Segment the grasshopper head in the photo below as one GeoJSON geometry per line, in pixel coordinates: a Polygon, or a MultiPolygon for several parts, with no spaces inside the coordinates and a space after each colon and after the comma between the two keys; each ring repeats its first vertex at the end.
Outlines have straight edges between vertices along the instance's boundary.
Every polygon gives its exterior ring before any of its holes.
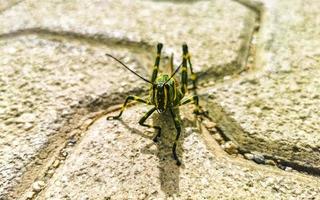
{"type": "Polygon", "coordinates": [[[160,113],[164,113],[162,112],[166,111],[168,103],[168,85],[164,83],[158,83],[158,84],[154,86],[153,91],[155,95],[154,94],[153,101],[155,104],[156,108],[159,114],[160,113]]]}

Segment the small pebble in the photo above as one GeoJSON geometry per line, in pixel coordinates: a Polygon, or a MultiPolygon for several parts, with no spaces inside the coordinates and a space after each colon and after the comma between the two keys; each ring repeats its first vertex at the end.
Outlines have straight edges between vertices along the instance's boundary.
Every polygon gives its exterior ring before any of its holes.
{"type": "Polygon", "coordinates": [[[71,146],[75,144],[76,144],[77,140],[73,137],[69,139],[68,140],[68,145],[71,146]]]}
{"type": "Polygon", "coordinates": [[[64,158],[68,156],[68,152],[64,151],[62,151],[61,154],[63,157],[64,158]]]}
{"type": "Polygon", "coordinates": [[[266,159],[265,164],[273,166],[276,166],[276,162],[272,160],[267,160],[266,159]]]}
{"type": "Polygon", "coordinates": [[[203,121],[203,122],[206,128],[210,130],[211,129],[215,128],[216,124],[213,122],[207,120],[203,121]]]}
{"type": "Polygon", "coordinates": [[[287,169],[286,168],[286,166],[284,166],[280,164],[279,163],[278,167],[283,170],[287,169]]]}
{"type": "Polygon", "coordinates": [[[231,141],[229,141],[224,144],[220,146],[228,153],[231,154],[237,154],[238,152],[237,146],[231,141]]]}
{"type": "Polygon", "coordinates": [[[54,161],[52,165],[55,169],[56,168],[59,166],[60,162],[58,159],[54,161]]]}
{"type": "Polygon", "coordinates": [[[42,190],[45,185],[46,184],[42,181],[37,181],[33,183],[32,186],[33,191],[38,192],[42,190]]]}
{"type": "Polygon", "coordinates": [[[34,126],[32,123],[28,122],[26,123],[25,123],[23,128],[24,128],[25,131],[27,131],[31,130],[34,126]]]}
{"type": "Polygon", "coordinates": [[[259,164],[264,164],[265,163],[265,159],[263,155],[254,154],[254,156],[253,161],[254,161],[259,164]]]}
{"type": "Polygon", "coordinates": [[[26,198],[28,199],[32,199],[35,193],[33,191],[29,191],[28,193],[27,191],[26,198]]]}
{"type": "Polygon", "coordinates": [[[223,80],[226,81],[226,80],[230,80],[231,78],[231,76],[224,76],[223,80]]]}
{"type": "Polygon", "coordinates": [[[139,199],[146,199],[147,195],[144,193],[143,193],[139,195],[139,199]]]}
{"type": "Polygon", "coordinates": [[[220,134],[212,134],[212,137],[220,144],[224,143],[223,142],[223,139],[220,134]]]}
{"type": "Polygon", "coordinates": [[[244,157],[249,160],[253,160],[254,156],[254,155],[250,153],[246,153],[245,152],[244,157]]]}
{"type": "Polygon", "coordinates": [[[53,175],[55,171],[51,169],[49,170],[48,170],[46,174],[48,177],[52,177],[52,175],[53,175]]]}
{"type": "Polygon", "coordinates": [[[244,156],[246,159],[251,160],[252,160],[258,164],[265,164],[265,159],[263,155],[256,154],[246,153],[245,152],[244,156]]]}
{"type": "Polygon", "coordinates": [[[290,167],[285,167],[285,171],[291,172],[293,169],[290,167]]]}

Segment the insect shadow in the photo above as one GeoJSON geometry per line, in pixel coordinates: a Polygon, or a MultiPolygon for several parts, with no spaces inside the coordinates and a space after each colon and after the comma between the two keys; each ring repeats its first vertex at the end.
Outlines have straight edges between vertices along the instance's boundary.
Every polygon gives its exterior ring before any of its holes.
{"type": "MultiPolygon", "coordinates": [[[[172,154],[172,145],[175,139],[176,131],[172,117],[169,112],[161,113],[163,114],[154,113],[150,120],[153,125],[161,126],[163,132],[157,143],[152,142],[154,135],[158,132],[154,131],[152,135],[148,134],[142,131],[131,127],[127,125],[124,121],[120,120],[123,126],[125,126],[131,132],[151,141],[144,147],[140,151],[141,153],[154,155],[158,157],[159,162],[158,167],[160,174],[159,178],[161,185],[161,190],[165,193],[166,197],[171,197],[179,194],[180,182],[180,172],[181,168],[184,168],[184,163],[182,159],[182,166],[177,166],[172,154]],[[155,146],[158,148],[153,148],[155,146]]],[[[183,119],[182,122],[183,126],[182,127],[181,136],[177,148],[177,152],[180,158],[183,158],[184,151],[182,145],[184,141],[190,134],[185,130],[186,124],[191,125],[195,125],[194,121],[187,119],[183,119]]],[[[177,110],[178,117],[180,117],[179,110],[177,110]]]]}

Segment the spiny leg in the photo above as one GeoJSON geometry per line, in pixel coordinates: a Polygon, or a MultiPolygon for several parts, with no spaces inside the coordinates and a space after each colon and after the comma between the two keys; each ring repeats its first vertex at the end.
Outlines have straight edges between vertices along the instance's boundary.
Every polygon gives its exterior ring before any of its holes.
{"type": "Polygon", "coordinates": [[[182,68],[181,77],[181,91],[183,94],[183,95],[187,93],[188,89],[187,87],[188,81],[187,64],[187,59],[189,54],[188,53],[188,48],[186,44],[183,44],[182,48],[183,52],[182,68]]]}
{"type": "Polygon", "coordinates": [[[176,163],[179,167],[181,164],[181,163],[176,153],[176,149],[177,143],[179,139],[181,131],[181,123],[179,119],[173,109],[174,108],[170,108],[170,110],[174,123],[177,133],[173,146],[172,150],[174,159],[176,160],[176,163]]]}
{"type": "Polygon", "coordinates": [[[162,43],[158,43],[157,46],[157,54],[154,67],[153,70],[151,81],[153,83],[154,83],[157,77],[158,72],[159,68],[160,60],[161,52],[163,45],[162,43]]]}
{"type": "Polygon", "coordinates": [[[109,116],[108,115],[107,120],[116,119],[120,118],[127,105],[130,100],[133,100],[147,104],[148,104],[150,103],[145,100],[137,96],[129,95],[126,99],[123,105],[122,106],[120,113],[116,116],[109,116]]]}
{"type": "Polygon", "coordinates": [[[175,70],[174,69],[174,55],[172,52],[170,59],[170,70],[171,74],[173,74],[175,70]]]}
{"type": "Polygon", "coordinates": [[[179,106],[184,105],[188,103],[193,102],[198,108],[199,104],[199,97],[196,95],[192,95],[194,96],[191,96],[187,98],[182,99],[179,105],[179,106]]]}
{"type": "MultiPolygon", "coordinates": [[[[191,78],[193,84],[193,88],[191,89],[196,89],[196,82],[197,78],[195,73],[193,71],[192,65],[190,57],[191,57],[188,51],[188,47],[187,44],[183,44],[183,48],[182,46],[183,52],[183,65],[185,65],[185,70],[182,69],[182,73],[183,72],[185,71],[185,74],[187,74],[187,62],[188,62],[190,69],[191,75],[190,79],[191,78]]],[[[188,77],[186,76],[187,77],[182,80],[182,82],[181,80],[182,84],[186,84],[187,86],[188,82],[188,77]]],[[[182,74],[182,76],[185,76],[183,73],[182,74]]],[[[186,86],[181,86],[184,87],[188,87],[186,86]]]]}
{"type": "Polygon", "coordinates": [[[158,132],[154,138],[153,141],[156,142],[158,141],[158,139],[161,135],[161,128],[159,126],[155,126],[143,123],[149,118],[149,117],[156,109],[156,107],[153,108],[146,113],[145,114],[139,121],[139,123],[142,127],[143,126],[156,129],[158,130],[158,132]]]}

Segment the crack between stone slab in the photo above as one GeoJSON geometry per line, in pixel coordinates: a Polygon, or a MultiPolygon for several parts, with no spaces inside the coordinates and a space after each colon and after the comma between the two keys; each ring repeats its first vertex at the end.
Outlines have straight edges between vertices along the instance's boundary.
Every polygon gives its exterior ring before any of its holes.
{"type": "MultiPolygon", "coordinates": [[[[41,180],[54,165],[59,165],[65,156],[62,153],[69,142],[73,137],[77,136],[83,132],[83,126],[87,124],[88,128],[94,121],[94,115],[92,118],[92,113],[97,114],[97,110],[103,110],[100,115],[105,114],[112,111],[109,106],[120,103],[119,98],[121,98],[121,104],[123,96],[130,94],[144,93],[144,89],[142,88],[136,90],[134,89],[128,92],[119,94],[117,92],[112,94],[105,94],[84,101],[80,107],[80,108],[75,109],[74,113],[69,116],[61,126],[57,132],[47,139],[49,140],[44,147],[37,152],[34,159],[26,166],[26,170],[19,179],[18,183],[10,187],[12,191],[9,196],[15,199],[19,198],[23,194],[25,194],[29,187],[29,197],[30,195],[30,189],[36,180],[41,180]],[[110,99],[110,95],[118,96],[117,98],[108,104],[108,99],[110,99]],[[84,120],[82,124],[77,120],[84,120]]],[[[95,37],[91,37],[75,34],[50,32],[50,31],[38,29],[28,29],[0,35],[0,39],[4,40],[5,39],[9,40],[20,36],[31,35],[38,35],[46,39],[56,39],[60,37],[64,39],[80,41],[84,42],[97,43],[101,44],[101,39],[95,37]]],[[[102,43],[111,46],[116,46],[117,48],[134,49],[140,53],[146,52],[146,50],[142,49],[139,43],[123,41],[119,41],[115,39],[110,41],[105,37],[102,42],[102,43]]],[[[21,199],[28,199],[24,195],[21,199]]],[[[32,199],[34,195],[31,195],[32,199]]]]}
{"type": "MultiPolygon", "coordinates": [[[[75,109],[74,113],[69,116],[61,126],[57,132],[48,138],[46,145],[39,150],[32,161],[26,166],[26,170],[20,178],[17,184],[10,186],[12,190],[9,195],[12,199],[34,199],[41,190],[35,192],[32,190],[33,184],[43,180],[49,175],[53,176],[52,171],[62,163],[66,157],[65,150],[71,142],[75,143],[81,140],[83,134],[92,123],[101,116],[119,109],[119,107],[114,109],[110,106],[120,103],[119,99],[121,99],[121,104],[123,98],[129,94],[144,94],[145,92],[144,88],[136,89],[123,93],[104,94],[93,98],[85,99],[84,103],[80,103],[80,108],[75,109]],[[111,98],[110,95],[116,96],[118,97],[109,102],[111,98]]],[[[151,52],[151,46],[140,43],[123,40],[124,39],[119,40],[116,38],[107,38],[104,36],[90,36],[66,32],[54,32],[44,29],[36,29],[25,29],[0,35],[0,40],[8,40],[23,36],[32,35],[36,35],[46,39],[68,39],[68,41],[75,41],[74,40],[91,44],[98,43],[99,45],[116,46],[117,48],[134,49],[135,51],[140,53],[151,52]]]]}
{"type": "MultiPolygon", "coordinates": [[[[101,45],[112,46],[119,48],[125,48],[129,50],[127,51],[133,50],[137,52],[153,52],[155,47],[146,42],[140,41],[139,42],[133,41],[127,38],[122,38],[110,37],[106,35],[102,34],[84,34],[75,32],[65,31],[57,31],[49,29],[35,27],[37,28],[30,28],[20,29],[6,33],[0,34],[0,40],[6,40],[13,39],[19,37],[31,35],[37,35],[46,39],[51,38],[62,37],[60,38],[65,39],[93,44],[97,44],[101,45]]],[[[208,81],[209,78],[215,81],[222,80],[224,76],[230,75],[234,75],[240,73],[238,69],[229,70],[229,72],[221,74],[217,74],[217,73],[208,69],[204,71],[196,72],[198,79],[199,86],[200,85],[208,81]]],[[[239,66],[239,61],[242,56],[238,56],[237,60],[231,63],[226,63],[218,67],[221,68],[229,68],[226,66],[238,66],[238,68],[244,68],[244,66],[239,66]]],[[[169,60],[169,52],[163,52],[161,57],[169,60]]],[[[151,68],[147,66],[142,66],[147,70],[151,70],[151,68]]],[[[242,46],[246,46],[244,43],[242,46]]],[[[243,69],[239,70],[243,72],[243,69]]],[[[160,69],[160,71],[164,69],[160,69]]]]}
{"type": "Polygon", "coordinates": [[[259,69],[256,68],[257,65],[257,58],[256,47],[256,43],[255,41],[258,36],[260,31],[260,27],[262,26],[263,10],[263,5],[261,2],[257,2],[253,0],[231,0],[238,3],[255,13],[256,17],[255,20],[255,24],[254,28],[250,34],[250,41],[248,45],[246,46],[248,51],[244,54],[242,55],[246,57],[243,62],[244,68],[246,71],[250,71],[251,72],[259,69]]]}
{"type": "MultiPolygon", "coordinates": [[[[110,38],[102,34],[88,35],[77,33],[65,31],[54,31],[46,29],[38,28],[31,28],[29,29],[24,29],[2,34],[0,36],[0,40],[12,39],[21,36],[32,35],[36,35],[47,37],[61,37],[65,39],[88,42],[93,43],[105,44],[109,46],[113,45],[119,47],[119,48],[123,47],[127,49],[134,48],[135,50],[146,51],[152,51],[153,47],[146,43],[142,42],[137,42],[128,40],[124,38],[110,38]]],[[[18,186],[14,188],[13,194],[17,196],[20,194],[25,193],[26,189],[30,187],[35,180],[41,180],[41,178],[38,178],[40,173],[46,175],[53,165],[57,165],[56,158],[62,158],[59,160],[63,160],[61,154],[65,148],[68,143],[69,138],[74,135],[81,134],[82,129],[74,128],[70,128],[76,130],[81,133],[70,134],[69,133],[70,137],[63,137],[62,134],[58,134],[53,137],[49,139],[49,145],[45,147],[39,153],[37,157],[44,155],[45,159],[36,160],[27,166],[27,169],[31,169],[26,172],[22,177],[21,182],[18,186]],[[33,168],[34,164],[39,166],[37,168],[33,168]],[[50,142],[54,137],[55,143],[50,142]],[[63,144],[62,146],[57,143],[63,144]]],[[[105,105],[101,105],[95,106],[98,105],[94,103],[90,105],[90,109],[97,110],[101,110],[105,105]]],[[[89,117],[85,123],[89,123],[88,128],[95,121],[89,117]],[[92,120],[91,122],[88,121],[92,120]]],[[[61,129],[65,128],[64,124],[61,129]]],[[[60,131],[58,132],[64,133],[64,131],[60,131]]],[[[234,70],[233,73],[237,73],[234,70]]],[[[110,111],[105,111],[104,113],[110,111]]],[[[79,141],[82,137],[81,135],[79,141]]]]}
{"type": "MultiPolygon", "coordinates": [[[[240,49],[239,54],[235,61],[228,63],[222,65],[216,68],[223,68],[227,69],[227,66],[237,66],[235,67],[229,67],[233,69],[223,72],[225,73],[217,73],[209,69],[205,71],[199,72],[197,73],[198,81],[202,79],[206,79],[210,78],[214,83],[207,84],[205,80],[200,84],[203,88],[207,88],[211,86],[215,86],[218,84],[224,84],[228,82],[237,80],[239,76],[247,75],[252,73],[256,73],[259,69],[255,67],[257,62],[257,58],[256,45],[255,41],[258,37],[260,29],[262,16],[263,12],[263,4],[255,3],[257,4],[250,4],[248,0],[230,0],[240,4],[246,7],[250,10],[255,13],[255,20],[254,24],[255,24],[253,28],[249,30],[243,31],[242,35],[243,35],[249,39],[244,39],[241,45],[240,44],[240,49]]],[[[252,17],[249,14],[248,17],[252,17]]]]}
{"type": "MultiPolygon", "coordinates": [[[[262,2],[254,0],[231,0],[239,3],[244,6],[253,11],[257,14],[257,27],[252,36],[249,48],[249,55],[248,53],[246,64],[248,63],[248,60],[251,56],[253,59],[253,68],[249,67],[250,71],[244,71],[244,73],[241,77],[245,76],[249,76],[256,73],[262,69],[257,67],[257,56],[258,56],[256,52],[251,50],[256,48],[255,44],[253,44],[253,40],[259,33],[259,29],[261,25],[263,25],[262,19],[263,19],[264,8],[264,4],[262,2]]],[[[226,141],[231,141],[235,143],[239,148],[239,153],[243,155],[250,152],[250,151],[240,146],[232,136],[227,132],[234,131],[243,131],[238,123],[233,120],[229,118],[228,114],[224,113],[222,107],[221,109],[217,104],[215,110],[220,110],[219,112],[220,118],[224,118],[226,124],[233,126],[231,127],[221,127],[217,126],[216,129],[220,136],[226,141]],[[224,129],[230,129],[225,131],[224,129]]],[[[284,169],[284,167],[290,167],[295,170],[301,173],[306,173],[313,176],[320,176],[320,169],[315,167],[309,166],[296,162],[289,161],[279,157],[259,152],[259,154],[263,155],[266,159],[274,161],[279,169],[284,169]]],[[[239,79],[239,76],[234,76],[227,80],[224,80],[215,84],[215,86],[222,85],[232,82],[239,79]]],[[[205,94],[200,96],[206,96],[205,94]]]]}
{"type": "MultiPolygon", "coordinates": [[[[263,6],[264,6],[262,2],[261,1],[253,0],[231,0],[238,3],[242,5],[255,12],[258,16],[260,18],[262,10],[263,10],[263,6]]],[[[260,22],[260,19],[259,20],[260,22]]]]}
{"type": "Polygon", "coordinates": [[[143,41],[139,42],[133,41],[127,38],[121,38],[109,37],[103,34],[93,34],[93,35],[74,32],[66,31],[61,30],[57,31],[44,28],[39,28],[35,27],[37,28],[32,28],[20,29],[6,33],[4,33],[0,34],[0,40],[10,39],[15,38],[21,36],[33,35],[52,36],[56,37],[59,36],[65,38],[63,39],[68,39],[80,41],[84,41],[94,43],[103,44],[111,46],[111,45],[115,46],[116,45],[119,47],[125,47],[130,50],[131,48],[135,48],[136,50],[140,50],[145,49],[142,51],[147,52],[151,51],[155,48],[154,47],[143,41]]]}
{"type": "MultiPolygon", "coordinates": [[[[98,106],[95,98],[88,102],[81,108],[69,117],[70,120],[66,120],[66,121],[57,132],[57,133],[48,139],[47,145],[42,149],[40,149],[34,160],[27,166],[27,170],[19,180],[19,183],[13,187],[13,195],[15,199],[35,199],[38,195],[45,187],[45,186],[38,191],[34,191],[33,186],[37,182],[41,181],[45,183],[53,176],[57,168],[62,165],[68,154],[68,150],[72,150],[78,142],[79,143],[84,137],[86,132],[95,121],[107,114],[121,109],[122,98],[122,94],[112,94],[119,96],[119,100],[115,100],[108,104],[106,109],[106,103],[100,102],[98,106]]],[[[128,102],[128,107],[136,104],[136,102],[128,102]]],[[[135,94],[138,92],[129,91],[130,94],[135,94]]]]}
{"type": "MultiPolygon", "coordinates": [[[[31,192],[32,196],[29,194],[32,190],[31,186],[24,194],[20,199],[24,199],[33,200],[38,198],[45,190],[48,182],[58,169],[63,166],[64,161],[68,155],[63,155],[66,149],[76,149],[78,144],[81,142],[85,135],[85,134],[96,121],[110,113],[121,110],[121,104],[109,107],[107,110],[103,110],[99,112],[92,113],[85,117],[83,121],[78,127],[79,132],[71,137],[78,137],[70,146],[69,137],[61,146],[58,150],[55,155],[49,157],[51,158],[46,167],[46,169],[43,173],[42,171],[40,176],[38,176],[37,181],[42,181],[43,179],[45,184],[38,192],[31,192]],[[49,177],[48,175],[50,170],[55,170],[49,177]],[[28,199],[28,192],[30,197],[28,199]]],[[[256,167],[260,169],[260,166],[248,161],[248,160],[237,157],[233,157],[227,154],[215,140],[211,136],[206,127],[205,129],[201,123],[199,130],[201,134],[205,134],[202,137],[211,150],[213,154],[222,157],[227,156],[227,158],[234,162],[239,163],[244,166],[250,167],[251,166],[256,167]]],[[[128,108],[137,104],[136,102],[128,103],[128,108]]],[[[272,171],[272,169],[269,170],[272,171]]]]}
{"type": "MultiPolygon", "coordinates": [[[[231,141],[237,146],[239,153],[245,157],[245,154],[250,153],[256,155],[255,153],[241,146],[233,136],[229,133],[233,132],[236,134],[238,133],[244,135],[244,131],[239,124],[229,117],[229,115],[224,112],[223,108],[216,103],[207,99],[205,107],[211,107],[214,114],[213,115],[209,113],[211,120],[215,123],[217,123],[217,126],[215,128],[217,132],[224,140],[224,142],[231,141]]],[[[298,172],[307,174],[312,176],[319,177],[320,175],[320,169],[315,167],[310,166],[297,162],[289,161],[281,157],[261,152],[259,152],[258,155],[263,155],[264,159],[273,161],[279,169],[283,170],[287,167],[291,167],[294,170],[298,172]]],[[[263,163],[256,163],[258,164],[262,164],[266,165],[267,164],[264,160],[263,163]]],[[[202,95],[204,97],[210,98],[210,96],[202,95]]]]}
{"type": "MultiPolygon", "coordinates": [[[[314,178],[314,176],[310,176],[310,174],[302,173],[300,173],[300,171],[293,170],[291,171],[281,170],[273,165],[269,164],[256,164],[258,163],[252,161],[245,158],[241,152],[231,154],[227,152],[221,148],[221,144],[212,137],[212,134],[217,134],[216,131],[206,127],[207,126],[202,124],[203,128],[201,128],[201,136],[206,144],[206,145],[211,152],[218,158],[216,159],[221,159],[228,160],[228,162],[234,163],[234,164],[248,168],[252,170],[258,170],[274,174],[275,176],[279,175],[291,178],[292,176],[293,175],[300,180],[307,181],[311,180],[308,178],[314,178]]],[[[266,159],[270,159],[267,156],[266,159]]],[[[237,150],[241,151],[240,149],[237,150]]]]}
{"type": "MultiPolygon", "coordinates": [[[[129,50],[133,50],[143,52],[154,52],[154,45],[150,45],[149,43],[142,41],[133,41],[128,38],[123,38],[111,37],[107,35],[103,34],[93,33],[95,34],[89,34],[60,30],[58,31],[47,28],[42,28],[36,27],[34,28],[30,28],[20,29],[0,34],[0,40],[5,40],[12,39],[23,36],[34,35],[38,35],[44,37],[60,37],[64,39],[72,40],[96,44],[102,44],[110,46],[114,46],[120,48],[125,48],[129,50]]],[[[224,63],[217,68],[229,69],[228,66],[237,66],[235,67],[229,67],[232,69],[227,70],[223,73],[217,73],[210,68],[199,72],[194,72],[197,74],[198,80],[199,85],[204,84],[210,79],[210,81],[221,81],[226,76],[235,76],[243,72],[247,72],[248,67],[246,67],[248,60],[250,56],[252,57],[251,51],[252,47],[252,41],[254,37],[255,33],[255,28],[251,29],[253,30],[245,31],[242,35],[248,35],[248,39],[241,44],[239,56],[236,59],[236,60],[230,63],[224,63]]],[[[162,57],[169,58],[169,52],[164,52],[162,57]]],[[[209,87],[207,85],[202,87],[209,87]]],[[[150,68],[146,68],[147,71],[150,68]]]]}
{"type": "MultiPolygon", "coordinates": [[[[24,187],[20,186],[22,191],[16,196],[22,196],[18,199],[23,199],[32,200],[37,198],[46,187],[47,183],[55,173],[57,169],[63,165],[64,161],[68,156],[68,151],[71,151],[76,148],[77,144],[79,144],[92,124],[94,124],[97,120],[106,115],[113,112],[117,111],[121,109],[121,104],[108,107],[108,109],[97,112],[90,113],[81,118],[80,123],[73,128],[70,134],[65,138],[63,138],[55,142],[59,144],[55,149],[48,153],[46,158],[42,162],[44,163],[42,167],[36,170],[34,169],[27,171],[31,173],[35,171],[36,174],[32,181],[27,184],[24,187]],[[38,182],[42,182],[45,184],[35,192],[33,185],[38,182]]],[[[128,103],[128,108],[136,104],[136,102],[128,103]]],[[[24,181],[22,177],[22,182],[24,181]]],[[[14,189],[17,190],[17,187],[14,189]]]]}
{"type": "MultiPolygon", "coordinates": [[[[263,35],[263,31],[266,18],[266,5],[260,0],[231,0],[238,3],[242,5],[256,13],[257,19],[256,17],[257,22],[257,26],[253,34],[253,39],[251,42],[251,46],[254,50],[254,53],[252,50],[252,54],[248,56],[248,59],[252,58],[253,59],[251,70],[247,71],[246,75],[253,74],[254,74],[262,70],[263,70],[261,66],[265,64],[263,60],[261,60],[261,55],[265,52],[262,52],[266,49],[260,42],[263,40],[265,40],[263,35]],[[256,39],[258,41],[256,45],[255,42],[252,41],[256,39]]],[[[270,44],[271,43],[272,37],[268,39],[270,44]]]]}

